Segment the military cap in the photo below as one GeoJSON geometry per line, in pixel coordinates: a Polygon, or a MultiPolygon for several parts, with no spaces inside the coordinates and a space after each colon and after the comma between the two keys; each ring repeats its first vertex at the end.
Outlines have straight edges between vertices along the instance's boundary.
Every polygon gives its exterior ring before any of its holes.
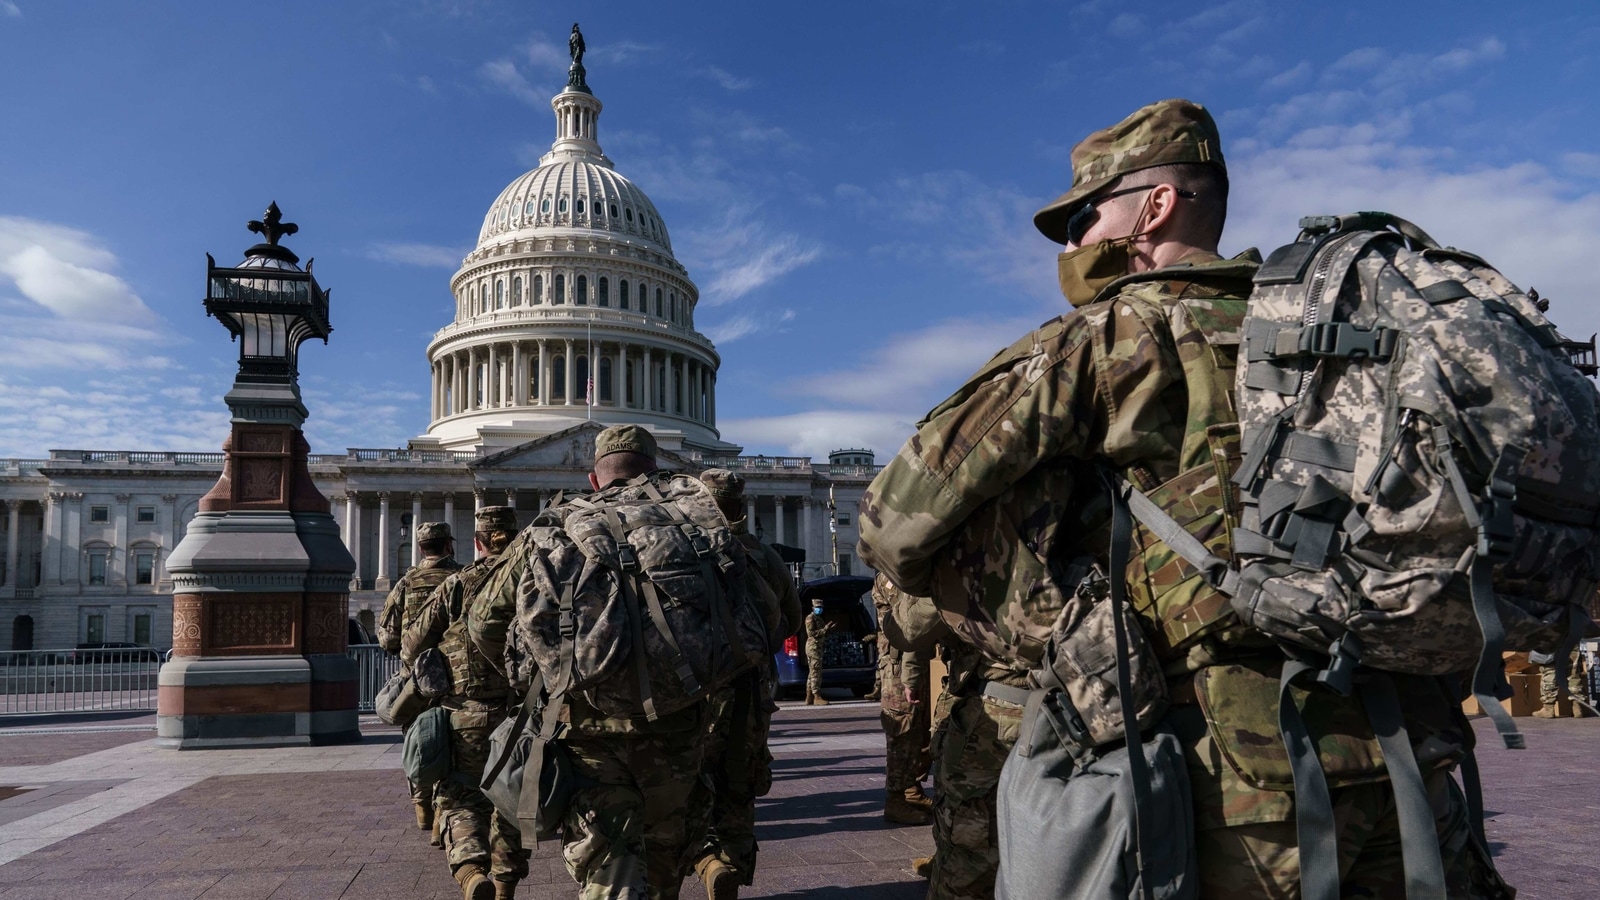
{"type": "Polygon", "coordinates": [[[1226,174],[1217,127],[1210,113],[1203,107],[1185,99],[1167,99],[1143,107],[1114,126],[1092,133],[1071,150],[1073,180],[1071,189],[1034,214],[1034,222],[1039,231],[1057,244],[1067,244],[1066,224],[1071,213],[1082,202],[1107,187],[1120,176],[1143,169],[1167,165],[1191,163],[1213,164],[1226,174]]]}
{"type": "Polygon", "coordinates": [[[658,451],[656,441],[648,430],[642,426],[634,424],[608,426],[595,437],[595,461],[613,453],[628,451],[640,453],[654,459],[658,451]]]}
{"type": "Polygon", "coordinates": [[[518,526],[516,512],[514,508],[507,506],[487,506],[479,509],[474,513],[475,525],[475,530],[479,532],[486,532],[499,530],[516,532],[518,526]]]}
{"type": "Polygon", "coordinates": [[[416,535],[416,541],[446,540],[452,538],[451,528],[448,523],[440,522],[425,522],[417,526],[416,535]]]}
{"type": "Polygon", "coordinates": [[[727,469],[713,468],[701,472],[700,479],[714,497],[724,499],[739,499],[743,497],[745,484],[743,477],[727,469]]]}

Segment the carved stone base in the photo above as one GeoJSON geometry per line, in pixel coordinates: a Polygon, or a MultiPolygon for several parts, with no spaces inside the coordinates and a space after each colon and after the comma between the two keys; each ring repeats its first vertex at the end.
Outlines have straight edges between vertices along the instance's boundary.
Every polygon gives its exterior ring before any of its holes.
{"type": "Polygon", "coordinates": [[[161,668],[158,680],[157,746],[179,750],[243,747],[305,746],[313,743],[313,664],[299,655],[220,658],[175,658],[161,668]]]}

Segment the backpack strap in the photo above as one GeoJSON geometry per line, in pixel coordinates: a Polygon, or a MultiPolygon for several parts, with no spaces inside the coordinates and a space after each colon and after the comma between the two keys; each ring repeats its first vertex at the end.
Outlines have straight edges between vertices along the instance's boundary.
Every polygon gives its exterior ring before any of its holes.
{"type": "Polygon", "coordinates": [[[1341,896],[1337,841],[1337,828],[1330,792],[1316,746],[1295,703],[1291,689],[1295,680],[1305,673],[1316,671],[1317,666],[1289,656],[1284,660],[1280,679],[1279,702],[1279,729],[1289,760],[1293,781],[1300,875],[1301,896],[1306,900],[1337,900],[1341,896]]]}
{"type": "Polygon", "coordinates": [[[634,667],[638,678],[640,697],[647,720],[654,721],[659,717],[650,687],[647,655],[640,612],[640,596],[644,598],[643,606],[669,648],[671,665],[688,694],[699,694],[701,688],[684,656],[665,618],[665,612],[654,583],[644,576],[636,553],[626,539],[627,532],[613,507],[606,505],[603,509],[605,523],[618,547],[621,569],[618,578],[633,640],[632,654],[634,667]]]}
{"type": "Polygon", "coordinates": [[[1139,883],[1144,900],[1154,900],[1154,887],[1151,879],[1144,876],[1146,860],[1154,858],[1153,848],[1148,847],[1145,823],[1150,820],[1152,805],[1151,775],[1144,754],[1142,737],[1133,704],[1130,661],[1131,651],[1124,618],[1126,579],[1126,570],[1131,550],[1132,523],[1129,499],[1136,491],[1112,471],[1102,468],[1102,477],[1113,497],[1113,516],[1109,558],[1111,571],[1110,598],[1116,648],[1116,677],[1124,736],[1124,747],[1127,753],[1134,798],[1134,816],[1130,826],[1140,874],[1139,883]]]}
{"type": "Polygon", "coordinates": [[[1446,900],[1446,886],[1440,846],[1431,801],[1406,730],[1394,683],[1387,674],[1372,672],[1357,685],[1357,690],[1379,743],[1395,800],[1400,835],[1407,900],[1446,900]]]}

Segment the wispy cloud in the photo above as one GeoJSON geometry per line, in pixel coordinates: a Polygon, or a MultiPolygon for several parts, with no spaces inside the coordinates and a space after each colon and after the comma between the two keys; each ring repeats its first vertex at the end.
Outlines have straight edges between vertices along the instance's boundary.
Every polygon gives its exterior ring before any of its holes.
{"type": "Polygon", "coordinates": [[[548,102],[548,96],[539,90],[526,78],[512,61],[505,59],[487,61],[480,68],[479,72],[481,77],[490,84],[531,105],[537,106],[548,102]]]}
{"type": "Polygon", "coordinates": [[[794,310],[785,308],[777,311],[753,311],[737,314],[713,323],[704,329],[705,335],[716,345],[723,346],[753,335],[773,331],[780,331],[797,317],[794,310]]]}
{"type": "Polygon", "coordinates": [[[1038,324],[1033,318],[952,319],[923,329],[896,334],[861,355],[864,362],[854,367],[834,372],[812,373],[789,382],[789,391],[845,405],[897,409],[899,414],[915,417],[953,389],[995,353],[1038,324]]]}
{"type": "Polygon", "coordinates": [[[680,243],[680,256],[692,262],[691,270],[710,274],[703,288],[699,305],[703,308],[712,308],[731,303],[818,259],[823,253],[819,244],[791,233],[776,233],[760,222],[749,208],[736,207],[714,228],[687,231],[680,243]]]}
{"type": "Polygon", "coordinates": [[[21,377],[13,373],[0,375],[0,457],[42,457],[49,449],[184,450],[217,450],[229,431],[229,414],[220,397],[226,385],[213,386],[193,376],[173,390],[171,371],[154,374],[121,371],[116,379],[75,379],[65,385],[21,377]]]}
{"type": "Polygon", "coordinates": [[[1131,13],[1122,13],[1112,19],[1107,28],[1108,32],[1116,37],[1131,38],[1142,35],[1147,29],[1145,20],[1142,16],[1131,13]]]}
{"type": "Polygon", "coordinates": [[[753,79],[737,76],[715,65],[710,65],[701,70],[702,74],[716,83],[726,90],[735,92],[749,89],[754,83],[753,79]]]}
{"type": "Polygon", "coordinates": [[[1363,78],[1374,87],[1398,84],[1414,84],[1460,74],[1475,67],[1504,59],[1507,47],[1499,38],[1491,36],[1472,44],[1462,46],[1437,54],[1397,52],[1387,47],[1364,47],[1351,51],[1329,66],[1322,75],[1324,83],[1331,84],[1355,78],[1363,78]]]}
{"type": "Polygon", "coordinates": [[[468,251],[460,248],[420,243],[392,242],[378,242],[369,245],[364,254],[367,258],[378,261],[417,266],[455,269],[459,267],[468,251]]]}
{"type": "Polygon", "coordinates": [[[367,384],[336,383],[325,377],[303,378],[302,386],[307,406],[312,412],[304,427],[308,441],[316,452],[338,452],[351,447],[402,447],[411,438],[419,435],[426,426],[417,415],[426,395],[394,382],[367,384]]]}
{"type": "Polygon", "coordinates": [[[1269,78],[1263,83],[1263,87],[1269,89],[1282,89],[1292,87],[1302,83],[1311,76],[1313,68],[1309,61],[1303,60],[1296,65],[1269,78]]]}
{"type": "Polygon", "coordinates": [[[898,415],[881,411],[817,410],[777,416],[719,420],[718,428],[725,438],[745,445],[747,453],[768,452],[824,459],[828,453],[836,449],[861,447],[875,450],[880,463],[897,451],[914,431],[915,416],[898,415]]]}
{"type": "Polygon", "coordinates": [[[0,0],[0,15],[13,18],[22,17],[21,9],[11,0],[0,0]]]}
{"type": "Polygon", "coordinates": [[[110,271],[118,266],[114,255],[90,234],[76,229],[25,218],[0,216],[0,278],[10,279],[25,298],[62,319],[140,325],[154,324],[158,318],[128,285],[110,271]]]}

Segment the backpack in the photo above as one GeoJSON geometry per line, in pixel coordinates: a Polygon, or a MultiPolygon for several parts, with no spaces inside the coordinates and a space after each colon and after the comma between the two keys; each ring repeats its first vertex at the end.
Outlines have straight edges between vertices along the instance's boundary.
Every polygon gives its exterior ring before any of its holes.
{"type": "Polygon", "coordinates": [[[767,648],[765,616],[745,583],[745,554],[708,491],[696,478],[652,473],[548,510],[561,525],[533,525],[521,532],[497,565],[517,566],[516,612],[506,650],[508,673],[516,683],[530,682],[533,669],[543,674],[545,688],[551,698],[575,694],[604,717],[652,719],[692,706],[760,661],[767,648]]]}
{"type": "MultiPolygon", "coordinates": [[[[1194,591],[1183,630],[1163,629],[1166,639],[1247,625],[1285,650],[1278,713],[1295,791],[1303,895],[1312,900],[1340,895],[1332,804],[1316,745],[1289,694],[1299,679],[1360,699],[1379,745],[1395,797],[1409,896],[1445,896],[1431,807],[1390,674],[1451,675],[1474,669],[1472,689],[1511,749],[1524,743],[1494,695],[1503,695],[1502,648],[1568,649],[1592,623],[1584,607],[1600,578],[1600,396],[1578,369],[1594,374],[1594,347],[1565,340],[1545,318],[1536,294],[1524,294],[1479,257],[1439,245],[1413,224],[1383,212],[1303,219],[1298,240],[1274,252],[1257,272],[1245,319],[1235,385],[1238,450],[1220,468],[1222,534],[1197,527],[1172,497],[1114,480],[1113,506],[1138,518],[1139,557],[1119,576],[1164,571],[1194,591]]],[[[1483,847],[1481,789],[1469,756],[1463,768],[1475,840],[1483,847]]]]}
{"type": "Polygon", "coordinates": [[[436,705],[417,716],[405,733],[402,756],[402,764],[407,778],[418,788],[428,788],[450,776],[452,769],[449,710],[436,705]]]}

